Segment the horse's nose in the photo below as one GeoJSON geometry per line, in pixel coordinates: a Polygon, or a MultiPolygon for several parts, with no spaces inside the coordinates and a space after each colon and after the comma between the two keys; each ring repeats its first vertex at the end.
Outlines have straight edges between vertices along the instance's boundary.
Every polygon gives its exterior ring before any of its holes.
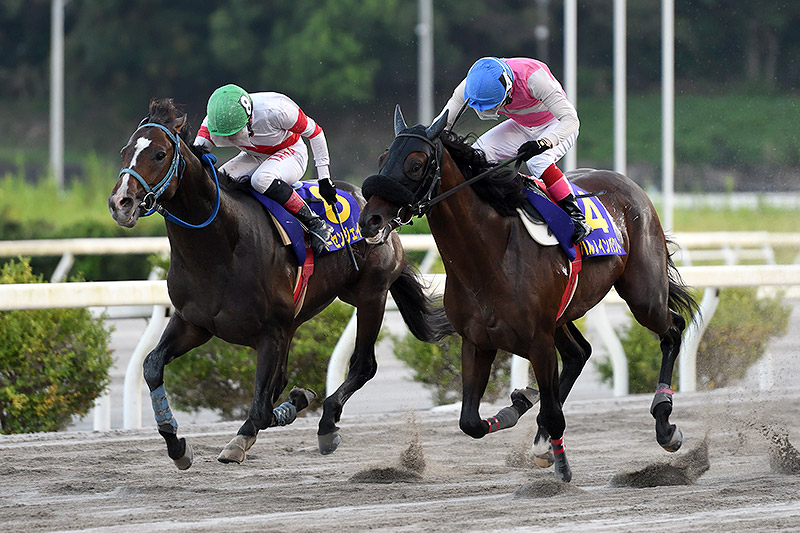
{"type": "Polygon", "coordinates": [[[109,210],[112,215],[116,213],[126,213],[130,211],[133,205],[133,200],[129,196],[121,195],[117,193],[109,196],[108,200],[108,204],[109,210]]]}
{"type": "Polygon", "coordinates": [[[359,218],[359,223],[362,235],[367,238],[375,237],[384,225],[384,218],[379,214],[371,214],[363,210],[359,218]]]}

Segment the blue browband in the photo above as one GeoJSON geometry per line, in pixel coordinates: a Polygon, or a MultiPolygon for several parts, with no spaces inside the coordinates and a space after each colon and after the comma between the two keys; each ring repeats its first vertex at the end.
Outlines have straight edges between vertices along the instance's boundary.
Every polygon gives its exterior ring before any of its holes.
{"type": "Polygon", "coordinates": [[[218,178],[215,167],[216,157],[210,154],[204,154],[201,159],[211,168],[216,188],[216,197],[215,206],[212,213],[206,221],[197,225],[186,222],[174,216],[159,204],[158,200],[170,185],[173,177],[177,174],[178,178],[178,185],[180,185],[185,167],[185,162],[180,153],[180,138],[163,125],[155,123],[146,123],[139,126],[136,131],[146,127],[156,127],[162,130],[174,144],[174,155],[170,166],[167,172],[160,182],[152,188],[138,172],[131,168],[124,168],[119,172],[118,178],[127,173],[136,178],[146,191],[141,207],[145,212],[140,216],[148,216],[158,212],[168,220],[184,227],[198,229],[205,227],[212,222],[218,213],[220,202],[220,194],[218,178]]]}

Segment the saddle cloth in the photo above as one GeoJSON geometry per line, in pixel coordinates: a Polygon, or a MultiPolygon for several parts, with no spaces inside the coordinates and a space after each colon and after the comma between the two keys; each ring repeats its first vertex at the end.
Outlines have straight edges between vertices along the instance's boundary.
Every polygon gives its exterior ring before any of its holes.
{"type": "MultiPolygon", "coordinates": [[[[533,181],[540,187],[538,191],[527,189],[525,191],[531,204],[543,219],[539,221],[533,220],[523,209],[518,210],[525,226],[533,239],[545,246],[559,244],[571,261],[576,258],[576,249],[570,241],[575,228],[570,217],[544,193],[544,185],[538,180],[533,181]]],[[[596,197],[586,196],[586,191],[575,185],[570,183],[578,204],[586,217],[586,221],[593,229],[592,233],[579,243],[582,257],[589,257],[605,255],[626,255],[620,243],[615,225],[602,202],[596,197]]]]}
{"type": "MultiPolygon", "coordinates": [[[[299,182],[292,186],[310,208],[331,226],[334,231],[326,246],[326,253],[345,248],[345,238],[352,244],[363,239],[358,224],[358,218],[360,214],[360,206],[351,194],[341,190],[337,190],[337,207],[343,227],[340,227],[332,207],[323,201],[319,193],[319,188],[316,182],[299,182]]],[[[277,202],[252,189],[250,191],[272,216],[276,223],[283,231],[289,242],[283,241],[287,245],[291,243],[300,265],[304,264],[306,257],[306,246],[303,228],[298,220],[277,202]]]]}

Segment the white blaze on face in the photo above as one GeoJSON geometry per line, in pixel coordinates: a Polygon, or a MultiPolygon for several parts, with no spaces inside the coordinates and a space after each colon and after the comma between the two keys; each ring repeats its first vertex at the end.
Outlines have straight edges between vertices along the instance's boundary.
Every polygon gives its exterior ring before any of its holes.
{"type": "MultiPolygon", "coordinates": [[[[136,141],[134,154],[128,167],[132,169],[135,167],[139,155],[148,147],[152,144],[152,140],[140,136],[136,141]]],[[[130,173],[127,172],[122,175],[122,181],[114,196],[114,200],[117,204],[121,198],[126,197],[128,193],[129,181],[131,177],[130,173]]]]}

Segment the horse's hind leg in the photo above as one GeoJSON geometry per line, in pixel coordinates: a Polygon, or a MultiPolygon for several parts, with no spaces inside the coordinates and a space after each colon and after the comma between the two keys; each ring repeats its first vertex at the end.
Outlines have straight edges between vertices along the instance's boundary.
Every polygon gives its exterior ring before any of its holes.
{"type": "Polygon", "coordinates": [[[318,431],[318,441],[320,453],[326,455],[335,451],[341,442],[339,428],[335,425],[340,419],[343,407],[349,398],[377,373],[377,363],[375,353],[375,345],[380,329],[385,309],[386,295],[385,291],[380,296],[376,290],[369,302],[360,301],[357,307],[357,330],[355,347],[350,359],[347,377],[334,393],[327,397],[323,403],[323,414],[320,420],[318,431]]]}
{"type": "Polygon", "coordinates": [[[207,342],[212,337],[210,333],[187,322],[175,313],[171,318],[157,346],[146,357],[143,364],[143,374],[149,389],[156,421],[160,433],[165,440],[168,450],[168,454],[179,469],[184,470],[191,466],[193,455],[191,447],[184,438],[177,439],[177,423],[173,416],[167,400],[163,377],[165,365],[190,350],[207,342]]]}
{"type": "MultiPolygon", "coordinates": [[[[254,397],[246,420],[240,428],[237,434],[223,449],[217,459],[223,463],[242,463],[246,457],[246,453],[255,443],[259,431],[280,423],[276,423],[276,417],[289,417],[296,416],[296,406],[293,413],[291,407],[283,405],[273,410],[272,405],[276,401],[287,384],[286,362],[288,354],[289,342],[294,331],[273,329],[267,338],[258,343],[257,352],[257,362],[254,397]],[[287,412],[280,407],[286,407],[287,412]]],[[[291,422],[284,418],[284,425],[291,422]]]]}
{"type": "MultiPolygon", "coordinates": [[[[679,353],[681,344],[681,336],[685,326],[685,320],[681,315],[669,308],[671,285],[670,279],[666,279],[660,284],[651,281],[665,275],[661,271],[648,274],[640,265],[636,277],[624,276],[615,285],[618,292],[628,305],[636,320],[641,324],[659,336],[662,358],[658,383],[650,411],[655,420],[657,441],[666,450],[672,452],[677,451],[682,443],[682,433],[675,425],[670,423],[669,418],[672,411],[672,390],[671,385],[674,365],[679,353]]],[[[630,260],[626,272],[631,269],[630,260]]]]}
{"type": "Polygon", "coordinates": [[[682,433],[676,425],[670,423],[669,418],[672,411],[672,395],[671,384],[674,365],[680,351],[682,335],[685,325],[685,319],[679,314],[670,310],[673,324],[666,333],[660,336],[660,342],[662,354],[662,361],[659,376],[659,382],[651,406],[650,411],[655,420],[657,441],[666,451],[675,452],[680,448],[682,443],[682,433]]]}

